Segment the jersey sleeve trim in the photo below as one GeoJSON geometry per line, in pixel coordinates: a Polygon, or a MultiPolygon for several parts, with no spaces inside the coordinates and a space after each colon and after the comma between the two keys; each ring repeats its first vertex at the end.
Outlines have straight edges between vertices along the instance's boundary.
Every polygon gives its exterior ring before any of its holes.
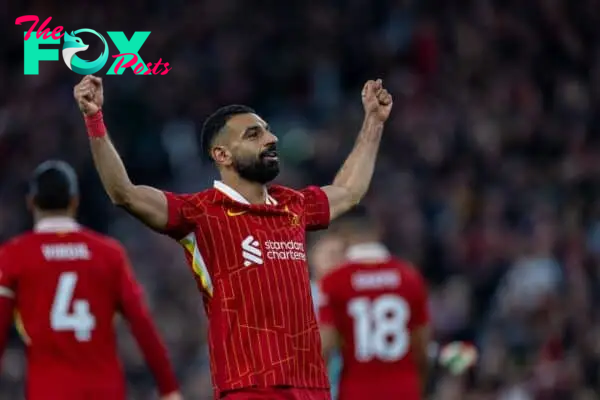
{"type": "Polygon", "coordinates": [[[180,243],[190,255],[192,259],[192,269],[200,279],[202,287],[207,294],[212,297],[213,293],[213,284],[205,261],[198,247],[197,241],[195,233],[191,233],[180,240],[180,243]]]}
{"type": "Polygon", "coordinates": [[[9,288],[4,286],[0,286],[0,296],[10,298],[14,298],[15,296],[15,295],[14,291],[9,288]]]}
{"type": "Polygon", "coordinates": [[[329,200],[324,190],[317,186],[309,186],[301,191],[305,199],[305,207],[306,229],[310,231],[314,231],[328,228],[331,220],[329,200]]]}
{"type": "Polygon", "coordinates": [[[180,240],[186,235],[193,230],[192,224],[184,215],[185,199],[187,195],[178,195],[171,192],[166,192],[164,192],[167,202],[168,216],[167,223],[163,232],[165,234],[176,240],[180,240]]]}

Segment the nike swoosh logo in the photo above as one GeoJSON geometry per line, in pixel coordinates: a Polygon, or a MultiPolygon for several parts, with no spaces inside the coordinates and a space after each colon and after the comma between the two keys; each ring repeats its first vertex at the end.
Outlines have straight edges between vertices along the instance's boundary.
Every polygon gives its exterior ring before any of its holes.
{"type": "Polygon", "coordinates": [[[230,210],[227,210],[227,215],[232,217],[242,215],[248,212],[246,211],[234,212],[230,210]]]}

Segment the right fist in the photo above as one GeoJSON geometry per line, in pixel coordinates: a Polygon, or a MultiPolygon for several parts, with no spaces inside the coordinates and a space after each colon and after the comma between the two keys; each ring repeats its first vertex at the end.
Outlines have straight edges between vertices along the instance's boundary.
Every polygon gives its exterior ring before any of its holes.
{"type": "Polygon", "coordinates": [[[103,90],[101,78],[96,77],[92,75],[86,75],[74,88],[74,96],[82,113],[88,116],[96,114],[103,106],[103,90]]]}

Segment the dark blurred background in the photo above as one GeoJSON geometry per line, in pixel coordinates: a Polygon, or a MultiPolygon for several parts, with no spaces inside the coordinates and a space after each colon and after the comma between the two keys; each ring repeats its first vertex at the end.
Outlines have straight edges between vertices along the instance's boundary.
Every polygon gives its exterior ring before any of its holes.
{"type": "MultiPolygon", "coordinates": [[[[388,247],[420,266],[430,285],[434,332],[437,340],[474,340],[482,349],[480,364],[472,373],[458,379],[438,371],[432,382],[432,399],[583,400],[600,398],[600,131],[600,0],[418,0],[338,0],[304,1],[181,0],[81,1],[72,4],[50,0],[8,0],[0,8],[0,37],[0,239],[5,240],[32,225],[24,206],[25,183],[33,167],[47,158],[64,158],[78,169],[83,191],[81,221],[88,226],[114,236],[125,243],[171,353],[187,399],[211,399],[206,347],[206,324],[199,295],[177,244],[152,232],[109,203],[91,163],[84,126],[72,96],[72,87],[81,77],[59,62],[41,62],[39,76],[23,75],[23,33],[30,25],[14,26],[17,16],[36,13],[42,21],[52,15],[49,27],[88,28],[100,31],[152,31],[140,52],[145,62],[168,61],[173,69],[166,75],[137,77],[129,70],[121,76],[105,76],[108,66],[99,72],[105,82],[105,120],[135,182],[181,192],[196,191],[210,186],[216,171],[200,162],[197,135],[203,119],[222,104],[241,103],[251,105],[270,122],[279,138],[286,165],[279,181],[295,187],[329,182],[352,146],[362,118],[360,90],[365,80],[381,77],[395,99],[393,117],[388,122],[373,184],[365,202],[385,224],[388,247]]],[[[126,328],[121,335],[132,399],[153,399],[154,384],[126,328]]],[[[23,379],[23,347],[17,337],[3,359],[0,399],[20,399],[23,379]]],[[[96,58],[92,49],[81,57],[96,58]]]]}

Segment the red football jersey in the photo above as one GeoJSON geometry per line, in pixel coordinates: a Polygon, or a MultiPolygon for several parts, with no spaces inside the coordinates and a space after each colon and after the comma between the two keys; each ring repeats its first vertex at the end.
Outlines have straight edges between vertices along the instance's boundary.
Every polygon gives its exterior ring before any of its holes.
{"type": "Polygon", "coordinates": [[[169,221],[166,233],[178,240],[185,247],[188,261],[204,296],[205,309],[209,320],[209,343],[212,377],[216,399],[225,391],[251,387],[289,386],[303,388],[327,389],[329,385],[321,349],[320,335],[313,307],[305,249],[305,231],[325,228],[329,223],[329,203],[326,195],[320,188],[312,187],[299,191],[275,185],[268,188],[267,205],[252,205],[233,189],[218,180],[213,188],[196,194],[182,195],[166,193],[169,206],[169,221]]]}
{"type": "Polygon", "coordinates": [[[343,364],[339,387],[339,400],[390,399],[417,400],[421,399],[421,385],[419,373],[410,349],[410,336],[413,329],[426,325],[429,319],[425,285],[418,271],[405,262],[391,257],[383,245],[372,243],[351,247],[347,254],[348,263],[332,271],[322,279],[320,287],[319,316],[321,324],[334,326],[341,338],[343,364]]]}
{"type": "MultiPolygon", "coordinates": [[[[177,386],[163,347],[155,333],[141,299],[141,291],[130,270],[125,252],[116,241],[81,227],[73,220],[65,218],[48,218],[40,222],[34,231],[20,236],[5,244],[0,251],[0,297],[13,300],[9,303],[8,314],[14,308],[17,327],[27,347],[27,398],[31,400],[99,399],[124,400],[126,393],[124,376],[118,356],[114,324],[116,312],[120,312],[128,319],[145,355],[153,358],[153,371],[161,374],[163,394],[175,390],[177,386]]],[[[2,326],[2,346],[9,326],[2,326]]]]}

